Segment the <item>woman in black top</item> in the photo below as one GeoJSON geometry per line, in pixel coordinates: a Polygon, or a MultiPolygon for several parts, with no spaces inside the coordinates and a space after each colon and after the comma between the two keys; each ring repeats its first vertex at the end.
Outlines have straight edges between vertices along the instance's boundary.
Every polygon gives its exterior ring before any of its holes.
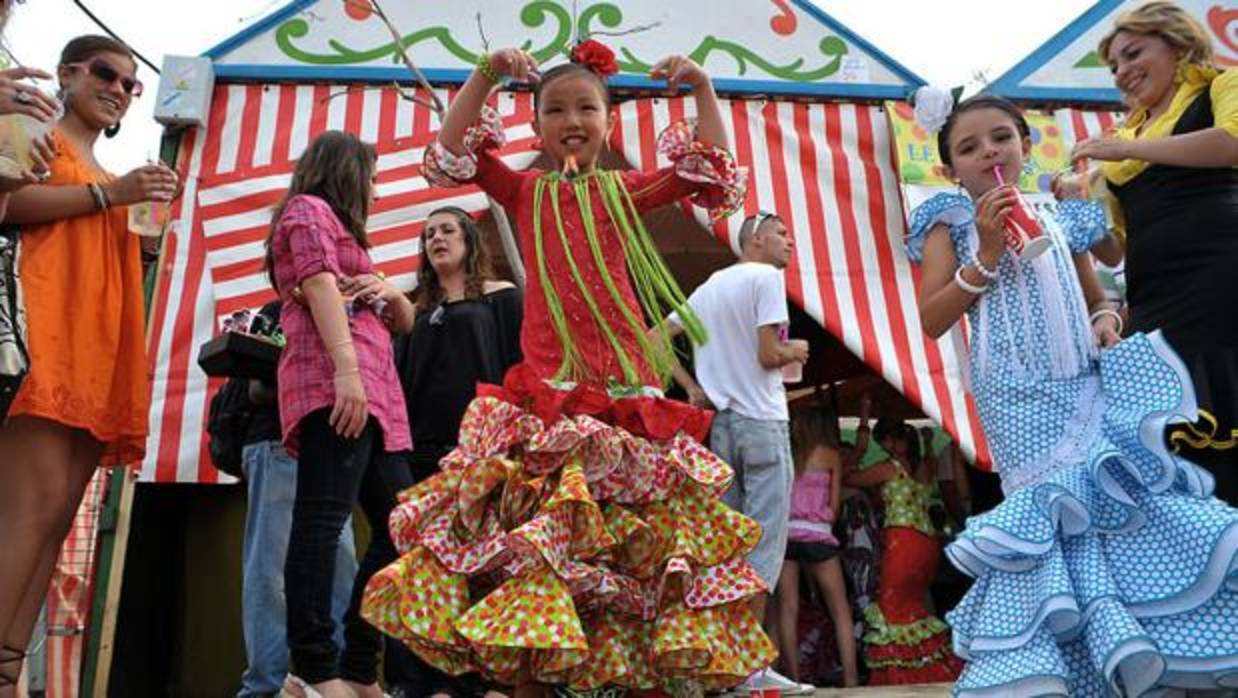
{"type": "MultiPolygon", "coordinates": [[[[501,384],[507,369],[521,360],[519,337],[522,314],[522,293],[509,282],[491,280],[489,260],[478,227],[468,213],[456,207],[442,207],[430,213],[423,231],[416,321],[412,333],[395,341],[395,361],[401,377],[414,444],[410,460],[414,482],[420,482],[437,472],[439,460],[455,447],[462,418],[479,382],[501,384]]],[[[479,695],[485,690],[473,677],[455,678],[437,671],[410,654],[403,660],[417,664],[400,672],[403,677],[417,672],[423,685],[406,689],[410,695],[458,698],[479,695]]]]}
{"type": "Polygon", "coordinates": [[[1114,73],[1115,82],[1132,111],[1114,136],[1088,140],[1076,145],[1073,158],[1101,160],[1120,235],[1124,231],[1131,331],[1161,330],[1190,370],[1200,410],[1198,423],[1172,429],[1168,437],[1181,454],[1207,468],[1217,479],[1216,495],[1231,504],[1238,504],[1238,200],[1238,70],[1218,71],[1207,33],[1186,11],[1171,2],[1151,2],[1123,14],[1100,44],[1099,53],[1114,73]]]}

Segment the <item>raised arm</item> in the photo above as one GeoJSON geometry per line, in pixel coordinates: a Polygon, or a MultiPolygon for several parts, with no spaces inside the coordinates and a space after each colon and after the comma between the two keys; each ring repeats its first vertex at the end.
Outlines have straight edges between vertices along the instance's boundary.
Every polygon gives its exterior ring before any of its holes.
{"type": "Polygon", "coordinates": [[[149,164],[137,168],[120,178],[100,184],[104,200],[100,202],[86,184],[74,185],[47,184],[27,186],[12,193],[6,221],[18,224],[38,224],[92,213],[100,209],[101,202],[113,206],[124,206],[150,200],[170,201],[176,193],[177,177],[174,171],[162,164],[149,164]]]}
{"type": "Polygon", "coordinates": [[[457,155],[465,155],[464,137],[467,130],[479,117],[489,95],[498,82],[497,78],[509,77],[521,82],[527,82],[536,74],[537,62],[531,55],[519,49],[509,48],[496,51],[487,56],[488,70],[479,68],[473,71],[448,109],[439,132],[438,139],[448,150],[457,155]]]}
{"type": "Polygon", "coordinates": [[[671,91],[677,93],[679,84],[685,84],[691,86],[697,109],[697,122],[696,133],[698,140],[729,150],[729,141],[715,91],[708,74],[696,63],[691,59],[680,55],[671,55],[658,62],[650,72],[649,78],[656,80],[666,80],[671,91]]]}
{"type": "Polygon", "coordinates": [[[1071,152],[1074,160],[1091,159],[1106,161],[1139,160],[1154,164],[1182,167],[1211,168],[1238,167],[1238,138],[1219,126],[1187,133],[1160,138],[1124,139],[1113,137],[1101,137],[1079,142],[1071,152]]]}

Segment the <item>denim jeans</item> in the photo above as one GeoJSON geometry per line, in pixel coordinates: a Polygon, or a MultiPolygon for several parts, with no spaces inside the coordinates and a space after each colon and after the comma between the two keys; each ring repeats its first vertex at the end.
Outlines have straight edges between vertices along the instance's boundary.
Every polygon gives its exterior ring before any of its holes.
{"type": "Polygon", "coordinates": [[[790,446],[788,422],[780,420],[761,420],[744,417],[730,410],[723,410],[716,415],[711,428],[710,449],[735,470],[733,485],[724,493],[723,501],[733,509],[757,521],[763,527],[762,536],[756,548],[746,558],[773,593],[779,577],[785,552],[789,522],[791,491],[794,474],[790,446]]]}
{"type": "Polygon", "coordinates": [[[407,464],[382,457],[383,435],[377,421],[371,417],[358,439],[341,438],[328,423],[328,408],[308,414],[300,423],[301,440],[295,503],[285,568],[288,640],[293,671],[310,684],[339,678],[367,685],[376,681],[379,654],[383,646],[382,634],[359,617],[362,594],[371,576],[398,557],[388,531],[388,518],[400,492],[412,484],[407,464]],[[335,554],[343,527],[355,503],[359,504],[374,534],[355,576],[351,598],[343,619],[344,639],[343,651],[335,638],[336,625],[331,614],[332,581],[335,574],[335,554]]]}
{"type": "MultiPolygon", "coordinates": [[[[247,667],[242,677],[238,698],[252,698],[275,695],[280,691],[290,661],[285,626],[284,568],[291,524],[296,487],[297,464],[276,440],[245,445],[242,464],[247,483],[248,504],[243,546],[242,621],[246,650],[247,667]]],[[[351,522],[346,521],[337,551],[331,604],[333,619],[341,619],[348,605],[357,568],[351,522]]],[[[337,634],[337,642],[343,642],[342,626],[337,634]]]]}

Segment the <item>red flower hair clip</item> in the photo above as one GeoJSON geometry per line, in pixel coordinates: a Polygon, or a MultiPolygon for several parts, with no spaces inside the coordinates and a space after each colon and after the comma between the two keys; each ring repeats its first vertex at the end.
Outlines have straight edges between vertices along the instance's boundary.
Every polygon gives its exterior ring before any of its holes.
{"type": "Polygon", "coordinates": [[[603,44],[593,39],[588,39],[577,44],[572,50],[570,56],[571,62],[584,66],[592,71],[604,80],[619,71],[614,52],[603,44]]]}

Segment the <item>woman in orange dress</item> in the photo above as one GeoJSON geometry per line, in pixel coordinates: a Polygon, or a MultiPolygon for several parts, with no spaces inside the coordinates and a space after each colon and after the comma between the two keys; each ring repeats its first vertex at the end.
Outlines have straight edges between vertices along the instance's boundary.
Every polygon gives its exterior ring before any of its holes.
{"type": "Polygon", "coordinates": [[[131,51],[107,37],[87,36],[74,39],[62,51],[58,74],[65,111],[52,137],[56,152],[47,184],[27,186],[11,195],[5,221],[21,226],[19,272],[26,308],[30,370],[12,403],[7,420],[0,429],[0,610],[0,676],[0,698],[16,694],[10,679],[16,677],[63,538],[67,533],[89,479],[98,465],[127,465],[141,461],[146,436],[149,388],[144,347],[144,307],[139,238],[127,232],[127,205],[152,199],[171,200],[176,188],[176,175],[163,165],[147,165],[114,179],[96,161],[92,148],[101,132],[114,133],[134,97],[141,92],[131,51]]]}

